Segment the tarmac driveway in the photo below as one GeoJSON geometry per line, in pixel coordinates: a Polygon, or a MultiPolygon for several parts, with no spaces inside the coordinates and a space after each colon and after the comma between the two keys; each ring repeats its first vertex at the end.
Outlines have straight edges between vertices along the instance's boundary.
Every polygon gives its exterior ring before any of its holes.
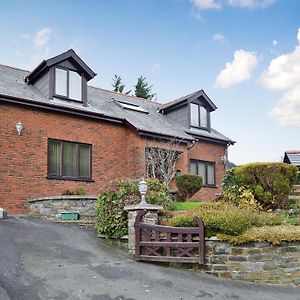
{"type": "Polygon", "coordinates": [[[80,227],[54,224],[48,221],[31,219],[33,218],[9,218],[0,222],[0,300],[13,299],[23,300],[48,299],[81,299],[104,300],[121,299],[132,300],[149,299],[153,300],[160,299],[178,300],[183,299],[250,299],[261,300],[273,299],[295,300],[300,299],[300,289],[283,287],[269,286],[219,279],[202,273],[135,262],[127,258],[122,251],[98,239],[93,231],[80,229],[80,227]]]}

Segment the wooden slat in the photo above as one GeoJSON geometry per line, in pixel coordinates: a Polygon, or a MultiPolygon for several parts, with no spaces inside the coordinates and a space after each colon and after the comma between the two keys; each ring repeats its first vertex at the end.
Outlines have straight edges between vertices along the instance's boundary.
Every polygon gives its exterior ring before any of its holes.
{"type": "Polygon", "coordinates": [[[186,262],[193,263],[191,262],[199,263],[200,261],[200,257],[181,257],[157,256],[153,256],[141,255],[140,258],[140,260],[147,261],[167,262],[186,262]]]}
{"type": "Polygon", "coordinates": [[[188,227],[173,227],[157,225],[153,225],[142,223],[136,224],[137,227],[144,228],[152,228],[158,231],[164,232],[179,233],[186,233],[197,234],[199,233],[198,228],[188,227]]]}
{"type": "Polygon", "coordinates": [[[147,241],[141,241],[140,244],[141,248],[143,246],[147,246],[147,247],[151,246],[156,247],[160,246],[161,247],[168,247],[175,248],[180,247],[185,248],[189,248],[193,247],[198,248],[199,244],[198,242],[165,242],[147,241]]]}
{"type": "MultiPolygon", "coordinates": [[[[167,233],[166,234],[166,242],[169,243],[171,242],[171,233],[169,232],[167,233]]],[[[165,247],[165,256],[171,256],[170,249],[170,247],[165,247]]]]}

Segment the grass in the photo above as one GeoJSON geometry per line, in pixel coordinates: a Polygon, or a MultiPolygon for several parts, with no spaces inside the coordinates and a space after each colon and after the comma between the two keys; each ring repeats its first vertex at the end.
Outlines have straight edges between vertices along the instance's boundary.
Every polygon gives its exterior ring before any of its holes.
{"type": "Polygon", "coordinates": [[[192,210],[198,208],[201,204],[201,202],[196,202],[188,201],[186,202],[176,202],[174,206],[174,210],[176,211],[187,210],[192,210]]]}

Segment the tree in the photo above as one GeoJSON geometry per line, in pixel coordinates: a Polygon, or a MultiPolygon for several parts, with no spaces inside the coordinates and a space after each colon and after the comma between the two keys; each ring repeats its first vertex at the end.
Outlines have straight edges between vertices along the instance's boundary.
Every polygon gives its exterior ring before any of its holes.
{"type": "Polygon", "coordinates": [[[153,99],[156,94],[152,93],[152,84],[150,87],[148,84],[145,77],[141,76],[140,76],[135,86],[135,96],[151,100],[152,99],[153,99]]]}
{"type": "Polygon", "coordinates": [[[145,150],[146,168],[147,177],[149,178],[156,179],[169,185],[176,173],[176,161],[180,156],[181,152],[178,151],[177,148],[180,142],[173,140],[165,144],[165,148],[160,148],[156,147],[146,146],[145,150]]]}
{"type": "MultiPolygon", "coordinates": [[[[112,86],[113,86],[115,92],[123,93],[125,86],[125,84],[123,84],[121,77],[117,75],[114,75],[112,86]]],[[[132,91],[130,90],[124,93],[126,94],[127,95],[132,91]]]]}

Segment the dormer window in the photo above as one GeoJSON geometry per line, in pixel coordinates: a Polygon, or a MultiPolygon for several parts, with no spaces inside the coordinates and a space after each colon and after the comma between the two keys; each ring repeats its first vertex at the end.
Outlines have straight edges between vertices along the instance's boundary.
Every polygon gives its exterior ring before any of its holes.
{"type": "Polygon", "coordinates": [[[204,128],[208,129],[208,124],[209,113],[206,108],[201,105],[193,103],[190,103],[190,121],[191,127],[204,128]]]}
{"type": "Polygon", "coordinates": [[[72,100],[82,101],[82,78],[77,72],[66,69],[64,69],[56,67],[55,70],[55,96],[65,98],[72,100]]]}

